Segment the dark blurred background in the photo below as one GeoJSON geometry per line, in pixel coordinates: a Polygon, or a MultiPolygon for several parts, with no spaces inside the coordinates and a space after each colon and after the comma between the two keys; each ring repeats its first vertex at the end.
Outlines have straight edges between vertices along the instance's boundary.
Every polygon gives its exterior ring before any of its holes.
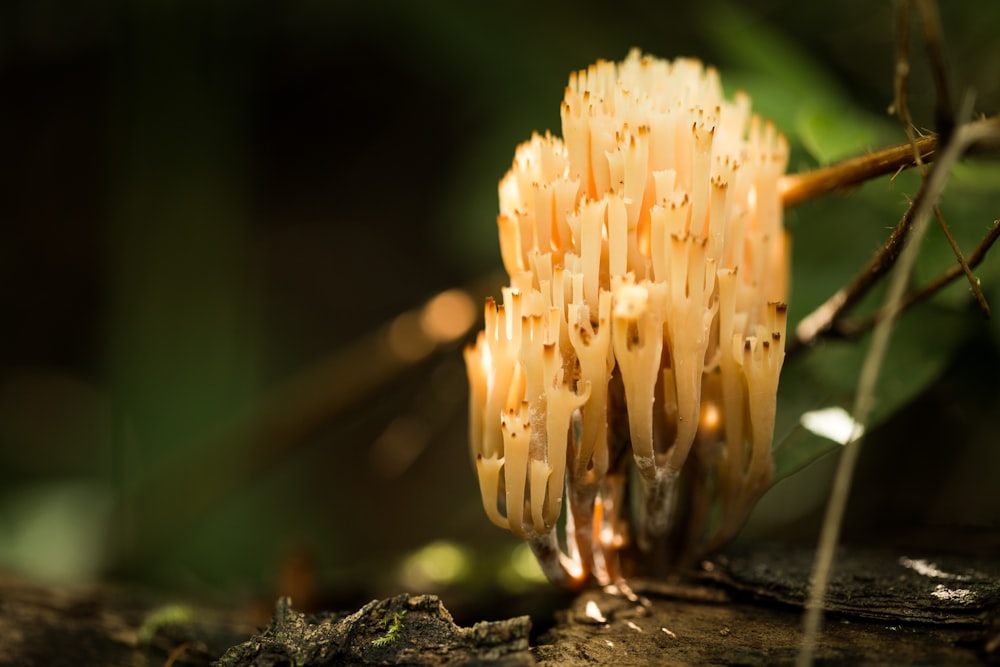
{"type": "MultiPolygon", "coordinates": [[[[261,597],[289,591],[334,605],[357,596],[452,586],[465,591],[524,590],[538,578],[525,551],[484,517],[467,450],[463,339],[400,347],[425,302],[446,289],[461,288],[479,304],[503,282],[495,230],[496,184],[532,130],[559,132],[558,109],[567,75],[599,58],[621,59],[633,45],[660,57],[693,56],[718,66],[728,92],[742,86],[793,141],[792,171],[905,139],[885,110],[892,100],[892,4],[855,0],[833,3],[759,2],[477,3],[13,2],[0,9],[0,566],[39,580],[73,582],[111,576],[207,595],[261,597]]],[[[996,382],[998,326],[981,320],[960,284],[924,309],[947,333],[913,340],[897,370],[925,363],[916,380],[902,374],[880,449],[872,443],[861,479],[883,494],[859,492],[854,521],[861,528],[926,522],[997,526],[996,382]],[[924,436],[910,441],[906,423],[924,436]]],[[[870,256],[904,208],[917,183],[908,174],[789,211],[786,221],[796,235],[793,321],[822,301],[870,256]]],[[[947,3],[942,14],[955,88],[975,87],[978,111],[996,113],[1000,95],[999,9],[994,4],[947,3]]],[[[827,457],[793,479],[753,530],[762,535],[811,535],[834,459],[827,457]]],[[[973,246],[996,216],[997,164],[982,163],[958,174],[950,217],[965,248],[973,246]]],[[[846,348],[816,351],[797,382],[808,383],[848,405],[853,375],[837,384],[846,348]]],[[[913,110],[917,125],[932,127],[932,92],[920,42],[914,39],[913,110]]],[[[980,272],[987,295],[998,295],[998,262],[990,257],[980,272]]],[[[947,266],[948,256],[931,248],[924,270],[927,278],[947,266]]],[[[788,408],[785,430],[794,429],[797,408],[788,408]]]]}

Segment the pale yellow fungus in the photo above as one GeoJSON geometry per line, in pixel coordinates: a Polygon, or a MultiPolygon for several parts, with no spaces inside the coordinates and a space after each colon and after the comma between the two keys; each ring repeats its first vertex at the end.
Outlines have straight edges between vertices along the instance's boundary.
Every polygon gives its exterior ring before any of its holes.
{"type": "Polygon", "coordinates": [[[631,451],[644,497],[637,533],[642,547],[666,539],[673,556],[694,556],[733,537],[772,478],[771,446],[778,379],[784,355],[788,249],[778,185],[787,163],[787,143],[771,124],[752,115],[746,94],[724,99],[717,72],[690,58],[667,62],[632,51],[621,64],[601,61],[570,76],[561,108],[562,137],[536,135],[517,148],[511,169],[500,181],[498,226],[502,258],[510,279],[500,304],[487,300],[484,330],[465,353],[470,385],[470,438],[486,512],[493,522],[528,540],[548,577],[570,587],[592,579],[607,584],[623,576],[618,554],[632,538],[624,509],[629,473],[620,454],[631,451]],[[677,507],[693,508],[700,525],[678,527],[677,507]],[[694,459],[699,480],[687,486],[678,482],[694,459]],[[562,537],[556,532],[565,496],[571,506],[562,537]],[[717,505],[717,524],[708,527],[706,506],[717,505]],[[699,496],[680,504],[681,488],[699,496]]]}

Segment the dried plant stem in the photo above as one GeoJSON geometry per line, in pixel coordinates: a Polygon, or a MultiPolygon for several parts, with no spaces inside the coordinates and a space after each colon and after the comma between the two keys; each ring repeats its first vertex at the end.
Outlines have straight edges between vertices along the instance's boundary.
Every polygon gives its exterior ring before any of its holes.
{"type": "MultiPolygon", "coordinates": [[[[797,665],[811,665],[821,624],[825,596],[855,467],[863,440],[861,436],[875,402],[875,387],[885,356],[893,326],[900,311],[908,280],[919,252],[921,242],[926,233],[935,202],[939,200],[951,169],[971,144],[978,140],[983,131],[981,126],[970,124],[959,127],[941,154],[937,163],[923,182],[913,203],[913,227],[901,254],[896,271],[891,277],[883,311],[886,315],[876,324],[871,345],[862,367],[853,413],[858,437],[846,445],[839,461],[829,502],[827,506],[813,568],[804,621],[803,643],[797,660],[797,665]]],[[[965,108],[972,108],[970,99],[965,108]]]]}
{"type": "MultiPolygon", "coordinates": [[[[954,121],[945,64],[943,42],[936,5],[932,0],[917,0],[917,5],[936,92],[935,112],[938,135],[918,136],[914,129],[908,106],[910,19],[911,1],[903,0],[896,3],[896,44],[894,90],[895,98],[892,106],[908,138],[908,142],[810,172],[785,177],[783,183],[784,203],[788,206],[837,190],[844,189],[878,176],[914,166],[926,177],[926,164],[937,157],[939,139],[948,140],[954,126],[954,121]]],[[[788,350],[791,354],[823,337],[852,338],[869,330],[885,313],[880,313],[858,323],[844,322],[843,315],[860,301],[895,264],[912,227],[915,201],[910,206],[879,251],[848,285],[840,289],[799,323],[788,350]]],[[[906,308],[927,298],[960,275],[964,274],[984,316],[990,317],[990,309],[972,268],[982,258],[967,262],[935,201],[933,211],[957,261],[957,271],[950,269],[933,281],[904,300],[902,308],[906,308]]],[[[1000,148],[1000,117],[994,116],[969,123],[978,138],[965,148],[965,153],[977,150],[991,151],[1000,148]]],[[[991,231],[976,250],[985,253],[995,241],[995,231],[991,231]]]]}
{"type": "MultiPolygon", "coordinates": [[[[910,2],[904,1],[896,4],[896,57],[893,108],[908,138],[908,142],[811,172],[786,177],[785,204],[790,205],[818,195],[855,184],[866,178],[913,166],[926,176],[926,164],[936,158],[938,137],[934,136],[916,136],[908,106],[910,2]]],[[[848,285],[839,290],[798,324],[795,337],[788,348],[792,353],[822,337],[855,337],[869,330],[884,314],[878,314],[859,323],[846,322],[843,318],[895,264],[912,226],[915,201],[910,206],[879,251],[848,285]]],[[[923,32],[933,73],[936,92],[936,112],[939,132],[945,137],[949,136],[954,123],[944,63],[943,49],[938,16],[933,2],[921,0],[919,6],[923,32]]],[[[967,261],[944,219],[939,207],[934,203],[933,211],[957,261],[958,272],[950,270],[904,301],[904,309],[926,298],[964,273],[984,316],[989,318],[990,310],[977,279],[972,272],[972,262],[967,261]]],[[[975,121],[972,125],[994,128],[982,133],[977,145],[970,145],[966,151],[976,148],[989,150],[1000,145],[1000,123],[996,117],[975,121]]],[[[977,249],[987,250],[995,240],[992,231],[977,249]]]]}
{"type": "MultiPolygon", "coordinates": [[[[930,1],[922,0],[919,5],[925,41],[933,74],[936,93],[936,125],[938,132],[948,137],[953,127],[953,119],[947,79],[945,73],[943,46],[936,9],[930,1]]],[[[909,21],[910,13],[909,2],[897,2],[897,43],[894,108],[913,150],[914,162],[922,176],[926,176],[926,168],[917,145],[917,138],[909,111],[908,99],[909,65],[909,21]]],[[[940,206],[934,205],[934,214],[956,258],[985,317],[989,318],[990,310],[979,284],[941,213],[940,206]]]]}
{"type": "MultiPolygon", "coordinates": [[[[878,177],[897,173],[902,170],[917,166],[918,162],[931,163],[937,159],[940,137],[936,134],[915,135],[913,144],[909,141],[880,149],[824,167],[805,172],[787,175],[781,178],[779,188],[784,206],[789,207],[839,191],[845,191],[878,177]]],[[[984,133],[974,144],[968,147],[967,154],[994,153],[1000,149],[1000,137],[995,133],[984,133]]],[[[989,116],[973,121],[969,124],[1000,128],[1000,116],[989,116]]]]}
{"type": "Polygon", "coordinates": [[[935,205],[933,211],[949,245],[956,257],[959,274],[965,276],[982,313],[985,318],[990,318],[990,308],[982,291],[979,281],[972,272],[972,267],[963,254],[943,217],[939,206],[935,205]]]}
{"type": "MultiPolygon", "coordinates": [[[[970,269],[977,267],[985,257],[987,253],[1000,236],[1000,219],[994,221],[992,226],[985,237],[969,256],[964,266],[956,265],[951,266],[929,282],[906,297],[902,305],[903,310],[925,300],[964,274],[966,267],[970,269]]],[[[980,305],[984,309],[987,316],[990,314],[988,305],[983,301],[980,305]]],[[[979,287],[977,279],[975,287],[979,287]]],[[[981,291],[977,291],[981,296],[981,291]]]]}
{"type": "MultiPolygon", "coordinates": [[[[904,312],[910,308],[926,300],[948,285],[964,275],[964,267],[957,264],[951,266],[929,282],[907,295],[900,306],[899,312],[904,312]]],[[[836,325],[836,332],[838,336],[847,339],[854,339],[873,329],[877,322],[885,317],[885,312],[881,311],[859,321],[843,320],[836,325]]],[[[967,258],[967,265],[969,269],[977,268],[996,241],[1000,238],[1000,218],[992,223],[993,224],[985,237],[967,258]]],[[[986,304],[986,315],[989,316],[989,308],[986,304]]]]}
{"type": "MultiPolygon", "coordinates": [[[[897,3],[897,51],[895,84],[896,110],[910,141],[912,156],[922,175],[921,186],[907,213],[911,221],[902,231],[898,243],[905,246],[898,253],[900,263],[890,281],[882,318],[876,322],[871,345],[862,366],[854,407],[855,438],[848,442],[839,461],[817,548],[803,623],[803,638],[797,665],[812,666],[822,621],[824,601],[856,465],[863,439],[863,433],[875,401],[875,388],[896,318],[901,311],[907,284],[929,224],[931,212],[935,213],[959,258],[961,269],[974,285],[978,286],[946,227],[937,205],[951,169],[975,139],[976,131],[965,125],[952,137],[952,119],[943,60],[943,51],[936,8],[931,0],[919,0],[929,58],[934,71],[937,94],[939,130],[944,132],[945,148],[940,159],[930,173],[926,172],[912,127],[907,103],[909,30],[909,1],[897,3]]],[[[964,118],[971,114],[972,98],[970,94],[963,109],[964,118]]],[[[845,295],[840,305],[841,313],[851,295],[845,295]]]]}
{"type": "MultiPolygon", "coordinates": [[[[916,4],[920,16],[923,36],[935,89],[935,127],[940,136],[948,139],[954,126],[954,114],[949,87],[944,50],[944,41],[936,3],[932,0],[917,0],[916,4]]],[[[906,3],[902,3],[904,12],[906,3]]]]}
{"type": "MultiPolygon", "coordinates": [[[[795,330],[795,338],[790,342],[788,350],[791,354],[823,337],[842,337],[862,333],[855,327],[845,326],[842,320],[844,314],[861,300],[870,290],[895,264],[913,223],[916,200],[914,200],[879,251],[848,285],[840,289],[815,310],[800,321],[795,330]]],[[[975,137],[963,154],[979,150],[995,150],[1000,148],[1000,115],[965,123],[969,135],[975,137]]],[[[922,161],[927,162],[937,156],[937,147],[930,151],[921,148],[930,137],[915,137],[915,145],[905,144],[878,152],[892,152],[898,168],[915,165],[914,150],[918,151],[922,161]],[[908,150],[905,159],[900,156],[908,150]]],[[[971,269],[977,262],[965,261],[949,233],[949,241],[960,260],[958,267],[959,275],[971,276],[971,269]]],[[[979,288],[978,282],[973,275],[969,281],[984,313],[988,316],[989,310],[979,288]]],[[[938,290],[955,278],[951,277],[940,282],[934,280],[938,290]]],[[[849,169],[843,176],[845,182],[854,176],[849,169]]],[[[823,191],[811,190],[820,194],[838,189],[831,187],[823,191]]],[[[988,249],[991,244],[987,239],[979,245],[988,249]]],[[[810,173],[787,178],[809,178],[810,173]]],[[[838,165],[834,165],[822,171],[839,169],[838,165]]],[[[923,294],[919,299],[924,299],[931,294],[923,294]]],[[[838,177],[831,175],[824,181],[838,177]]],[[[856,160],[870,158],[873,154],[856,160]]]]}
{"type": "MultiPolygon", "coordinates": [[[[841,161],[831,165],[802,173],[785,175],[780,181],[779,188],[785,208],[835,192],[847,190],[881,176],[893,174],[916,165],[914,157],[914,148],[909,142],[905,142],[841,161]]],[[[918,137],[916,145],[920,160],[931,163],[935,158],[938,140],[935,135],[918,137]]]]}
{"type": "Polygon", "coordinates": [[[818,308],[800,321],[795,330],[796,338],[792,345],[793,349],[801,345],[807,345],[831,330],[843,314],[859,302],[879,280],[883,278],[896,263],[913,224],[917,201],[915,198],[879,251],[848,285],[840,289],[818,308]]]}

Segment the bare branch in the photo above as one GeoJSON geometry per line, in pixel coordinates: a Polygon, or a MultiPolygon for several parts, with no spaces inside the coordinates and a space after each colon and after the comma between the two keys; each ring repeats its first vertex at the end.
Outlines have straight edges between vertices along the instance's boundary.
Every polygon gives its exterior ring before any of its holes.
{"type": "Polygon", "coordinates": [[[910,2],[896,2],[896,60],[894,82],[894,101],[891,109],[900,121],[909,142],[913,150],[914,164],[920,168],[923,175],[924,169],[919,149],[916,144],[916,138],[910,114],[908,101],[910,64],[909,59],[909,51],[910,33],[909,29],[910,9],[910,2]]]}
{"type": "MultiPolygon", "coordinates": [[[[789,207],[836,192],[843,192],[878,177],[891,174],[916,166],[917,162],[914,157],[914,145],[908,141],[810,171],[783,176],[778,187],[784,206],[789,207]]],[[[921,162],[932,163],[937,157],[939,137],[933,134],[915,137],[915,143],[921,162]]],[[[972,145],[968,147],[966,155],[983,154],[994,154],[1000,150],[1000,134],[985,133],[972,145]]],[[[969,125],[984,125],[1000,128],[1000,116],[991,116],[972,121],[969,125]]]]}
{"type": "MultiPolygon", "coordinates": [[[[923,301],[939,291],[963,274],[962,266],[953,265],[927,284],[910,294],[903,305],[904,309],[923,301]]],[[[990,249],[1000,236],[1000,218],[993,223],[988,233],[968,258],[967,267],[974,268],[980,264],[990,249]]],[[[981,307],[986,309],[986,317],[990,315],[988,305],[981,303],[981,307]]]]}
{"type": "MultiPolygon", "coordinates": [[[[878,177],[898,172],[916,165],[911,144],[907,142],[878,150],[856,157],[847,159],[829,166],[797,174],[790,174],[782,177],[779,188],[785,207],[793,206],[834,192],[845,191],[878,177]]],[[[920,157],[923,161],[930,162],[934,160],[937,147],[937,136],[932,135],[917,138],[917,145],[920,157]]]]}
{"type": "Polygon", "coordinates": [[[841,288],[822,305],[800,321],[795,330],[796,339],[790,343],[790,352],[804,345],[810,345],[820,337],[827,335],[834,330],[835,324],[843,314],[859,302],[868,291],[883,278],[894,265],[900,254],[913,222],[915,211],[925,195],[926,188],[922,186],[885,243],[871,260],[846,287],[841,288]]]}
{"type": "MultiPolygon", "coordinates": [[[[838,338],[856,335],[856,327],[842,325],[842,316],[859,302],[863,297],[895,264],[912,223],[914,210],[920,198],[922,187],[883,246],[867,265],[861,270],[849,284],[839,290],[820,306],[800,321],[795,330],[795,337],[789,344],[787,350],[790,355],[824,337],[838,338]]],[[[1000,149],[1000,116],[994,116],[963,124],[965,138],[964,147],[965,154],[1000,149]]],[[[984,313],[988,315],[989,311],[976,279],[972,276],[970,283],[984,313]]],[[[972,262],[961,262],[955,267],[962,275],[971,276],[972,262]]],[[[904,144],[892,148],[904,154],[911,149],[910,145],[904,144]]],[[[950,234],[946,234],[957,256],[962,256],[950,234]]],[[[930,137],[921,137],[916,140],[919,145],[930,137]]],[[[927,152],[921,150],[924,160],[929,161],[927,152]]],[[[905,158],[912,164],[912,153],[905,158]]],[[[932,155],[937,156],[936,148],[932,155]]]]}
{"type": "MultiPolygon", "coordinates": [[[[908,97],[910,64],[909,54],[911,2],[900,0],[896,5],[896,49],[893,110],[899,119],[908,139],[906,143],[847,160],[823,169],[785,177],[781,186],[785,205],[789,206],[826,193],[851,187],[872,178],[914,166],[926,177],[926,164],[937,158],[938,136],[918,136],[911,119],[908,97]]],[[[893,267],[910,232],[917,200],[915,199],[878,252],[847,286],[843,287],[799,323],[788,351],[793,352],[822,336],[849,337],[870,329],[874,321],[857,326],[842,321],[842,316],[862,299],[893,267]]],[[[947,139],[951,132],[953,123],[939,19],[934,2],[919,0],[921,22],[935,83],[939,129],[947,139]]],[[[965,275],[984,315],[989,318],[990,310],[979,284],[946,223],[936,201],[933,212],[958,262],[957,271],[965,275]]],[[[967,150],[988,149],[1000,143],[1000,121],[993,117],[968,124],[995,126],[994,131],[976,132],[982,145],[970,144],[967,150]]]]}
{"type": "Polygon", "coordinates": [[[921,25],[929,63],[935,88],[935,125],[937,133],[947,140],[954,127],[954,113],[951,100],[945,61],[943,32],[936,2],[929,0],[918,0],[917,5],[921,20],[921,25]]]}
{"type": "MultiPolygon", "coordinates": [[[[939,18],[934,5],[926,0],[920,0],[919,5],[925,41],[934,78],[936,93],[936,125],[939,133],[947,138],[953,129],[953,120],[944,63],[943,45],[939,18]]],[[[914,161],[922,176],[926,176],[926,169],[921,157],[908,105],[909,61],[909,3],[899,2],[897,6],[897,44],[894,109],[913,148],[914,161]]],[[[939,206],[935,204],[934,213],[939,225],[955,256],[985,317],[989,317],[989,307],[980,287],[978,279],[974,276],[944,218],[939,206]]]]}
{"type": "MultiPolygon", "coordinates": [[[[963,275],[963,268],[957,264],[951,266],[926,284],[907,295],[900,307],[901,312],[925,301],[963,275]]],[[[849,321],[839,321],[835,326],[838,337],[849,338],[856,338],[873,329],[877,322],[886,316],[886,312],[880,311],[874,315],[857,322],[849,321]]],[[[968,257],[968,267],[974,268],[980,264],[996,241],[1000,238],[1000,218],[993,223],[987,234],[968,257]]],[[[988,306],[981,304],[987,308],[986,313],[989,317],[988,306]]]]}
{"type": "Polygon", "coordinates": [[[990,315],[990,309],[978,279],[972,272],[971,264],[967,261],[943,217],[939,206],[935,205],[933,210],[936,218],[957,260],[957,275],[965,275],[970,287],[984,317],[988,319],[990,315]]]}
{"type": "MultiPolygon", "coordinates": [[[[913,211],[913,225],[908,242],[902,252],[897,270],[890,279],[884,307],[885,316],[877,323],[868,352],[862,365],[853,412],[856,437],[847,444],[839,460],[817,547],[804,619],[803,643],[798,659],[799,665],[811,665],[823,613],[823,604],[853,478],[854,470],[864,438],[863,433],[875,404],[875,388],[888,347],[890,337],[903,300],[907,283],[919,253],[921,243],[929,226],[932,209],[942,194],[948,175],[975,136],[967,125],[957,129],[943,150],[940,160],[924,179],[911,207],[913,211]]],[[[962,110],[971,114],[971,95],[962,110]]]]}

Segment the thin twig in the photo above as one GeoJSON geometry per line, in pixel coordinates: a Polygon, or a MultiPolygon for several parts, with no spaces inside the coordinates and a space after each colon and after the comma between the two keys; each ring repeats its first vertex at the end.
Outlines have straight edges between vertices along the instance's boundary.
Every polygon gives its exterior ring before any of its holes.
{"type": "Polygon", "coordinates": [[[174,648],[163,663],[163,667],[172,667],[179,658],[191,647],[189,642],[183,642],[174,648]]]}
{"type": "MultiPolygon", "coordinates": [[[[823,606],[855,469],[862,444],[864,430],[875,402],[875,388],[895,321],[902,309],[934,293],[950,280],[963,273],[968,276],[981,305],[986,306],[977,282],[948,229],[937,204],[952,166],[975,139],[975,132],[964,126],[952,137],[950,107],[947,101],[947,83],[942,65],[942,53],[936,13],[928,0],[920,0],[920,8],[938,93],[938,120],[945,147],[940,160],[930,174],[926,173],[910,120],[907,102],[908,64],[908,1],[898,4],[899,47],[897,57],[895,107],[913,149],[912,157],[920,170],[922,178],[921,186],[907,213],[912,223],[902,227],[899,243],[908,240],[900,255],[896,273],[891,277],[885,304],[874,326],[873,340],[861,370],[854,409],[855,437],[847,444],[839,461],[817,548],[803,623],[803,638],[797,665],[812,666],[823,617],[823,606]],[[928,227],[931,211],[935,214],[960,263],[944,273],[953,277],[936,280],[904,301],[906,286],[928,227]],[[942,104],[948,108],[946,116],[942,110],[942,104]]],[[[839,296],[835,305],[829,308],[831,325],[857,295],[849,292],[839,296]]],[[[976,250],[974,259],[977,264],[995,241],[1000,224],[996,224],[976,250]]],[[[962,110],[971,115],[972,98],[970,94],[962,110]]],[[[867,277],[854,282],[864,283],[867,277]]]]}
{"type": "MultiPolygon", "coordinates": [[[[912,145],[909,141],[877,150],[824,167],[796,174],[788,174],[780,179],[779,188],[783,204],[786,208],[836,192],[847,191],[877,177],[897,173],[901,170],[916,166],[912,145]]],[[[916,145],[921,161],[928,163],[936,160],[940,138],[935,133],[916,137],[916,145]]],[[[1000,136],[984,134],[972,145],[968,147],[966,154],[994,153],[1000,149],[1000,136]]],[[[981,124],[1000,127],[1000,116],[989,116],[971,122],[972,125],[981,124]]]]}
{"type": "MultiPolygon", "coordinates": [[[[947,139],[953,130],[954,124],[953,112],[945,59],[945,52],[940,19],[935,1],[919,0],[917,6],[920,16],[926,50],[935,90],[935,128],[939,136],[947,139]]],[[[990,310],[978,280],[973,274],[940,210],[936,204],[934,211],[940,226],[960,266],[968,281],[981,310],[987,319],[990,315],[990,310]]],[[[913,127],[908,123],[903,127],[913,127]]],[[[923,166],[919,166],[923,174],[923,166]]]]}
{"type": "Polygon", "coordinates": [[[835,330],[835,325],[842,315],[859,302],[870,290],[873,286],[883,278],[896,263],[912,225],[918,199],[914,199],[884,244],[864,268],[860,270],[848,285],[840,289],[818,308],[802,319],[796,327],[794,340],[790,342],[788,351],[790,355],[801,347],[811,345],[819,338],[835,330]]]}
{"type": "Polygon", "coordinates": [[[945,58],[944,41],[936,2],[929,0],[918,0],[917,7],[920,15],[924,41],[935,90],[935,123],[936,131],[943,141],[947,141],[954,127],[954,113],[951,100],[945,58]]]}
{"type": "MultiPolygon", "coordinates": [[[[957,264],[951,266],[933,279],[919,288],[907,295],[900,306],[900,312],[904,312],[916,305],[925,301],[963,275],[963,268],[957,264]]],[[[886,313],[880,312],[856,322],[848,320],[842,321],[835,325],[838,337],[849,339],[857,338],[874,328],[877,322],[885,317],[886,313]]],[[[967,258],[968,266],[974,268],[980,264],[996,241],[1000,238],[1000,219],[994,221],[993,225],[984,238],[967,258]]]]}
{"type": "MultiPolygon", "coordinates": [[[[847,311],[859,302],[878,281],[891,269],[899,255],[900,249],[912,223],[914,202],[909,207],[895,227],[886,242],[867,265],[859,271],[849,284],[838,291],[799,322],[786,350],[788,355],[793,355],[824,337],[843,337],[840,322],[847,311]]],[[[977,152],[1000,150],[1000,115],[973,121],[965,124],[972,142],[966,148],[964,156],[977,152]]],[[[906,160],[913,164],[912,144],[902,144],[891,149],[897,156],[909,152],[906,160]]],[[[921,148],[920,154],[923,160],[928,163],[931,157],[936,156],[936,150],[929,153],[921,148]]],[[[989,313],[988,304],[976,294],[985,315],[989,313]]],[[[928,137],[917,137],[916,142],[918,147],[924,144],[928,137]]],[[[969,274],[964,267],[959,267],[963,273],[969,274]]],[[[973,284],[978,288],[978,281],[973,279],[973,284]]]]}
{"type": "MultiPolygon", "coordinates": [[[[893,109],[903,126],[908,142],[811,172],[785,177],[781,184],[786,206],[859,183],[869,178],[914,166],[925,176],[925,163],[933,161],[936,156],[938,138],[934,136],[918,136],[914,130],[908,106],[910,1],[898,2],[896,20],[897,41],[893,109]]],[[[857,304],[894,265],[912,225],[913,202],[878,252],[848,285],[839,290],[798,324],[795,337],[788,346],[787,352],[792,355],[822,337],[852,336],[868,329],[855,327],[841,321],[844,314],[857,304]]],[[[938,131],[949,134],[953,123],[939,20],[934,3],[920,0],[922,26],[935,83],[938,131]]],[[[990,317],[990,309],[979,283],[944,219],[936,202],[933,211],[984,316],[990,317]]],[[[974,122],[996,127],[996,131],[982,134],[981,145],[968,147],[988,150],[1000,144],[1000,123],[997,116],[974,122]]]]}
{"type": "MultiPolygon", "coordinates": [[[[840,289],[823,304],[800,322],[796,328],[796,338],[790,346],[789,352],[795,352],[799,345],[808,344],[824,333],[833,330],[842,315],[855,305],[894,265],[911,228],[914,206],[912,202],[886,242],[871,260],[848,285],[840,289]]],[[[924,175],[924,159],[932,160],[937,146],[936,136],[920,138],[930,149],[920,145],[913,129],[908,106],[909,44],[909,1],[896,2],[896,55],[893,108],[901,122],[908,139],[906,143],[891,147],[887,153],[893,160],[869,163],[888,170],[891,165],[894,172],[906,167],[917,166],[924,175]]],[[[849,165],[845,163],[832,166],[830,176],[842,178],[850,174],[875,173],[874,167],[863,162],[849,165]]],[[[802,187],[798,192],[809,191],[802,187]]]]}
{"type": "MultiPolygon", "coordinates": [[[[937,163],[922,183],[914,200],[914,222],[910,237],[903,250],[895,273],[891,276],[884,309],[885,317],[876,324],[871,346],[862,365],[853,413],[856,438],[846,445],[839,462],[823,522],[812,573],[810,590],[804,618],[803,641],[797,661],[797,665],[811,665],[822,620],[824,603],[835,551],[853,478],[853,473],[863,440],[863,430],[868,421],[875,402],[875,387],[885,356],[893,326],[900,310],[907,284],[929,224],[934,203],[940,198],[949,173],[971,142],[976,140],[977,130],[970,124],[958,128],[942,152],[937,163]]],[[[971,97],[963,109],[971,109],[971,97]]]]}
{"type": "MultiPolygon", "coordinates": [[[[831,165],[802,173],[785,175],[780,181],[779,188],[784,206],[789,207],[838,191],[845,191],[878,177],[896,173],[901,170],[915,166],[912,144],[907,142],[881,149],[853,158],[849,158],[831,165]]],[[[921,159],[927,162],[933,162],[937,148],[937,136],[930,135],[919,138],[917,143],[921,159]]]]}
{"type": "Polygon", "coordinates": [[[933,211],[941,229],[942,230],[957,261],[957,275],[964,275],[984,317],[988,319],[990,315],[990,309],[978,279],[972,272],[972,265],[963,254],[949,227],[944,219],[939,206],[935,205],[933,211]]]}
{"type": "Polygon", "coordinates": [[[910,116],[908,100],[910,63],[909,58],[910,34],[909,28],[910,14],[910,3],[906,1],[895,2],[896,12],[896,58],[894,82],[894,100],[891,108],[895,113],[901,124],[911,146],[915,165],[920,169],[922,176],[924,172],[924,165],[917,145],[912,120],[910,116]]]}
{"type": "MultiPolygon", "coordinates": [[[[953,129],[953,120],[944,59],[944,50],[939,23],[939,18],[932,3],[922,0],[919,5],[928,58],[934,78],[936,97],[936,129],[939,136],[948,137],[953,129]]],[[[908,2],[898,2],[897,7],[897,45],[894,108],[913,150],[914,161],[922,177],[926,175],[926,168],[921,158],[908,103],[909,75],[909,24],[910,10],[908,2]]],[[[940,227],[956,258],[985,317],[989,317],[990,309],[977,279],[973,274],[941,211],[940,206],[935,204],[934,213],[940,227]]]]}
{"type": "MultiPolygon", "coordinates": [[[[922,287],[910,294],[903,303],[904,309],[921,302],[933,295],[952,282],[963,274],[962,266],[953,265],[922,287]]],[[[967,258],[967,266],[975,269],[982,261],[989,250],[1000,237],[1000,219],[994,220],[993,225],[984,238],[971,254],[967,258]]],[[[990,314],[988,304],[981,303],[988,318],[990,314]]],[[[976,286],[979,287],[978,280],[976,286]]]]}

